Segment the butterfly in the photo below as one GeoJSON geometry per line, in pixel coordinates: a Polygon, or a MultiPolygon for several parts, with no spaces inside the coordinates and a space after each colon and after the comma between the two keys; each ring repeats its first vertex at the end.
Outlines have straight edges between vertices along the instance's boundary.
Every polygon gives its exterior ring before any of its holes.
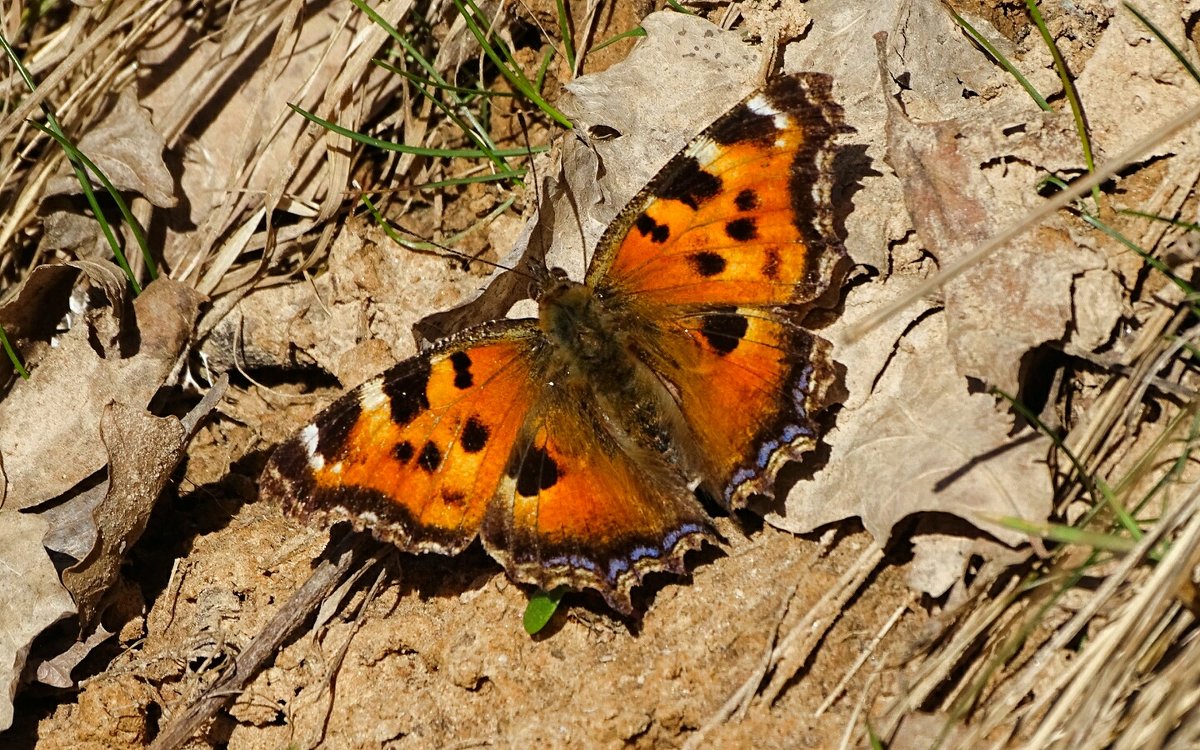
{"type": "Polygon", "coordinates": [[[730,509],[742,508],[753,494],[771,495],[779,467],[813,448],[819,435],[815,415],[829,405],[835,374],[828,343],[801,327],[805,312],[839,285],[849,261],[835,231],[831,195],[836,133],[846,130],[827,75],[804,73],[778,78],[719,118],[671,160],[626,206],[603,234],[582,283],[550,271],[537,294],[538,318],[491,321],[453,335],[348,392],[275,450],[262,475],[259,493],[297,517],[329,523],[345,519],[406,551],[455,555],[478,538],[513,580],[541,588],[596,589],[617,612],[632,613],[630,592],[651,571],[684,572],[685,553],[717,538],[702,496],[730,509]]]}

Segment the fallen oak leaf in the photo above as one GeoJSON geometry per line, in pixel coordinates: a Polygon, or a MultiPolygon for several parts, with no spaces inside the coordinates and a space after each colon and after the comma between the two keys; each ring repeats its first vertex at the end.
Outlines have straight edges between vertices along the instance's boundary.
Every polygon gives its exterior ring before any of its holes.
{"type": "Polygon", "coordinates": [[[78,608],[81,623],[88,627],[98,613],[101,600],[115,582],[126,554],[142,535],[157,499],[181,460],[201,418],[213,409],[228,387],[227,375],[223,377],[183,421],[174,417],[161,418],[119,403],[112,403],[105,409],[101,422],[101,437],[109,457],[109,473],[103,498],[90,513],[95,531],[94,545],[83,559],[63,572],[62,582],[71,593],[78,608]]]}

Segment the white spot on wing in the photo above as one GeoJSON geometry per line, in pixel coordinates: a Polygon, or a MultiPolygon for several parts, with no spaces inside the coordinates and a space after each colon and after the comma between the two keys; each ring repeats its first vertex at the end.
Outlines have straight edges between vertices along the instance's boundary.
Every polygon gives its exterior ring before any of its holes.
{"type": "Polygon", "coordinates": [[[721,149],[709,139],[704,139],[695,143],[691,149],[690,155],[694,157],[701,167],[709,166],[721,153],[721,149]]]}
{"type": "Polygon", "coordinates": [[[318,429],[316,425],[310,424],[300,431],[298,437],[307,454],[309,467],[317,471],[323,469],[325,462],[324,457],[318,453],[318,429]]]}
{"type": "Polygon", "coordinates": [[[747,101],[747,106],[750,111],[755,114],[764,117],[770,117],[776,129],[781,130],[787,129],[789,125],[789,118],[787,114],[778,109],[762,94],[758,94],[747,101]]]}
{"type": "Polygon", "coordinates": [[[359,402],[364,411],[372,411],[381,407],[388,401],[388,398],[382,389],[382,381],[379,379],[368,381],[361,386],[359,392],[359,402]]]}
{"type": "Polygon", "coordinates": [[[774,117],[781,114],[780,110],[776,109],[763,94],[758,94],[747,101],[747,107],[755,114],[766,117],[774,117]]]}

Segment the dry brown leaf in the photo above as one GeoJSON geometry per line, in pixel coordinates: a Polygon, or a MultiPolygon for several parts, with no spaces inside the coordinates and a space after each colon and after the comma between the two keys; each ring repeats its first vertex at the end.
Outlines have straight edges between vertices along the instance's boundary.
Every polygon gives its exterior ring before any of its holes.
{"type": "MultiPolygon", "coordinates": [[[[774,525],[800,533],[849,516],[859,516],[867,530],[879,540],[887,540],[894,525],[905,517],[925,510],[955,514],[1012,545],[1025,537],[988,521],[986,517],[1014,516],[1042,520],[1049,512],[1052,487],[1046,461],[1050,440],[1029,430],[1011,437],[1012,420],[989,394],[969,393],[967,381],[955,372],[949,353],[944,315],[929,315],[904,334],[867,397],[839,413],[836,427],[824,438],[832,450],[823,468],[810,478],[797,482],[788,495],[783,512],[767,519],[774,525]]],[[[957,553],[946,561],[954,566],[957,553]]]]}
{"type": "MultiPolygon", "coordinates": [[[[82,271],[88,276],[88,283],[98,286],[109,300],[113,300],[116,308],[123,308],[126,289],[125,278],[120,269],[109,262],[77,261],[69,263],[42,265],[31,271],[21,286],[0,308],[0,321],[10,342],[26,363],[38,361],[68,311],[72,286],[82,271]]],[[[0,357],[0,383],[7,383],[14,371],[8,357],[0,357]]],[[[0,481],[0,504],[3,504],[3,483],[0,481]]]]}
{"type": "Polygon", "coordinates": [[[0,699],[0,732],[11,726],[13,718],[13,701],[33,638],[56,622],[75,613],[76,609],[69,594],[59,581],[57,572],[40,541],[49,524],[43,519],[9,509],[0,510],[0,600],[5,603],[0,609],[0,681],[4,686],[4,692],[0,699]]]}
{"type": "Polygon", "coordinates": [[[108,455],[108,477],[98,485],[39,514],[52,524],[43,541],[44,546],[70,555],[79,562],[62,573],[63,582],[73,596],[85,626],[93,621],[99,601],[115,582],[125,556],[141,536],[156,501],[181,460],[200,423],[224,396],[228,386],[228,376],[222,376],[195,407],[181,420],[175,417],[159,418],[143,411],[114,402],[105,409],[101,421],[101,438],[108,455]]]}
{"type": "Polygon", "coordinates": [[[76,561],[84,559],[95,545],[98,533],[94,512],[103,501],[109,489],[108,481],[104,480],[98,484],[88,488],[65,501],[52,504],[39,511],[38,515],[48,521],[50,526],[41,543],[48,549],[65,555],[76,561]]]}
{"type": "Polygon", "coordinates": [[[317,366],[339,378],[345,386],[352,385],[400,359],[417,353],[410,331],[432,306],[450,306],[475,293],[479,277],[468,275],[442,257],[414,252],[396,246],[377,226],[351,225],[351,230],[340,233],[331,250],[329,270],[308,283],[265,288],[249,293],[204,341],[201,350],[213,370],[220,371],[243,367],[276,367],[317,366]],[[345,373],[347,353],[364,340],[379,340],[388,344],[388,352],[378,352],[374,366],[360,362],[348,368],[358,374],[345,373]]]}
{"type": "MultiPolygon", "coordinates": [[[[1156,113],[1177,114],[1195,103],[1196,83],[1163,44],[1129,12],[1122,10],[1116,13],[1101,35],[1092,55],[1076,79],[1076,86],[1085,111],[1098,162],[1102,163],[1105,154],[1116,154],[1155,129],[1167,118],[1156,113]]],[[[1191,19],[1181,14],[1180,4],[1171,0],[1139,0],[1135,6],[1168,37],[1177,43],[1188,38],[1191,19]]],[[[1178,152],[1195,140],[1195,130],[1186,130],[1157,146],[1145,156],[1146,160],[1178,152]]]]}
{"type": "MultiPolygon", "coordinates": [[[[149,111],[140,106],[133,88],[126,88],[120,93],[112,109],[100,123],[81,136],[76,144],[80,151],[95,163],[119,191],[136,193],[143,196],[154,205],[163,208],[173,207],[177,202],[174,179],[163,160],[164,138],[151,121],[149,111]]],[[[43,199],[59,195],[76,195],[82,191],[74,173],[69,171],[50,180],[43,195],[43,199]]],[[[98,181],[94,181],[94,187],[100,188],[98,181]]]]}
{"type": "Polygon", "coordinates": [[[141,536],[154,504],[182,455],[185,444],[185,430],[176,417],[158,418],[139,409],[113,402],[106,407],[101,418],[100,436],[109,457],[109,475],[108,490],[103,501],[95,508],[94,516],[98,531],[96,544],[89,555],[63,572],[63,583],[73,595],[82,623],[92,622],[101,598],[116,579],[125,554],[141,536]]]}
{"type": "MultiPolygon", "coordinates": [[[[1035,233],[984,261],[944,288],[943,310],[928,302],[908,309],[856,344],[835,347],[835,358],[846,366],[850,396],[827,440],[830,449],[818,474],[793,486],[780,517],[767,520],[801,532],[849,515],[859,515],[872,534],[886,540],[894,524],[911,513],[935,511],[961,516],[1006,544],[1019,544],[1024,537],[986,520],[1004,515],[1041,521],[1050,509],[1049,442],[1026,427],[1014,434],[1014,418],[1002,401],[968,388],[968,377],[1017,395],[1023,359],[1040,344],[1063,345],[1069,333],[1098,346],[1109,339],[1126,303],[1102,252],[1077,242],[1069,219],[1054,219],[1035,233]],[[1073,319],[1082,305],[1088,308],[1079,321],[1073,319]]],[[[824,332],[836,341],[849,321],[885,303],[1017,220],[1042,201],[1035,191],[1036,182],[1048,172],[1071,173],[1083,168],[1078,143],[1069,116],[1042,114],[1012,81],[980,69],[979,55],[940,6],[909,4],[889,38],[886,83],[888,164],[895,169],[915,234],[891,245],[887,263],[875,267],[881,276],[849,291],[843,318],[824,332]],[[896,105],[894,80],[905,82],[896,105]]],[[[910,584],[937,596],[960,577],[968,558],[1012,559],[988,539],[931,533],[918,527],[910,584]]]]}
{"type": "Polygon", "coordinates": [[[74,643],[65,651],[53,658],[45,660],[38,664],[36,670],[37,680],[46,685],[62,689],[72,688],[75,683],[70,673],[96,648],[115,634],[106,630],[103,625],[98,623],[92,633],[85,639],[74,643]]]}
{"type": "MultiPolygon", "coordinates": [[[[1006,97],[953,119],[922,123],[913,122],[897,105],[890,108],[888,126],[888,160],[904,186],[904,200],[923,246],[943,266],[982,243],[1041,202],[1034,188],[1038,179],[1048,173],[1081,167],[1077,138],[1069,115],[1042,115],[1031,102],[1014,104],[1006,97]]],[[[1039,344],[1063,341],[1072,315],[1071,294],[1073,278],[1105,266],[1103,255],[1078,246],[1066,231],[1046,227],[1000,250],[945,287],[945,302],[950,344],[959,372],[1016,395],[1022,358],[1039,344]]],[[[1101,309],[1108,311],[1121,310],[1120,296],[1113,296],[1101,309]]]]}
{"type": "Polygon", "coordinates": [[[107,459],[99,435],[101,411],[112,401],[142,410],[175,367],[188,342],[200,300],[190,289],[163,277],[149,285],[133,304],[134,316],[126,316],[120,308],[108,306],[95,309],[89,319],[74,326],[36,363],[29,380],[18,381],[0,405],[0,448],[7,486],[1,494],[6,508],[25,509],[60,495],[105,465],[107,459]]]}

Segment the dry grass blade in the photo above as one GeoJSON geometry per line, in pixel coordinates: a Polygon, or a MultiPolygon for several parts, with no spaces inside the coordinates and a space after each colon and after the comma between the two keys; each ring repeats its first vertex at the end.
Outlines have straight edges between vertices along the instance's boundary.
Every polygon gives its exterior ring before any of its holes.
{"type": "MultiPolygon", "coordinates": [[[[1053,700],[1054,706],[1030,741],[1031,747],[1097,747],[1106,744],[1109,737],[1119,733],[1122,704],[1129,692],[1139,681],[1135,673],[1143,670],[1136,653],[1149,641],[1149,632],[1158,627],[1160,618],[1169,617],[1177,607],[1175,593],[1183,581],[1189,580],[1200,558],[1200,489],[1199,485],[1152,529],[1119,571],[1108,578],[1089,609],[1098,609],[1108,594],[1129,583],[1132,570],[1156,544],[1182,527],[1164,558],[1145,581],[1137,582],[1137,593],[1119,608],[1115,619],[1095,635],[1082,657],[1074,661],[1066,674],[1067,681],[1062,690],[1047,693],[1028,707],[1028,712],[1035,716],[1043,704],[1053,700]]],[[[1076,616],[1077,627],[1081,628],[1091,614],[1085,609],[1076,616]]],[[[1074,634],[1069,627],[1062,634],[1074,634]]]]}
{"type": "Polygon", "coordinates": [[[771,649],[766,665],[767,669],[756,669],[750,676],[729,698],[684,744],[685,750],[703,747],[708,734],[739,712],[745,710],[753,700],[767,671],[774,669],[774,675],[762,697],[762,705],[769,706],[776,699],[832,625],[848,600],[858,591],[883,558],[883,550],[877,546],[871,546],[861,554],[855,563],[842,576],[835,585],[792,626],[785,637],[771,649]]]}
{"type": "Polygon", "coordinates": [[[846,342],[853,343],[910,305],[928,295],[964,273],[992,253],[1036,226],[1051,215],[1065,208],[1135,162],[1156,145],[1160,144],[1200,118],[1200,104],[1179,113],[1109,161],[1102,168],[1075,182],[1043,203],[1040,207],[978,247],[944,268],[930,279],[917,285],[902,297],[866,317],[846,331],[846,342]]]}

